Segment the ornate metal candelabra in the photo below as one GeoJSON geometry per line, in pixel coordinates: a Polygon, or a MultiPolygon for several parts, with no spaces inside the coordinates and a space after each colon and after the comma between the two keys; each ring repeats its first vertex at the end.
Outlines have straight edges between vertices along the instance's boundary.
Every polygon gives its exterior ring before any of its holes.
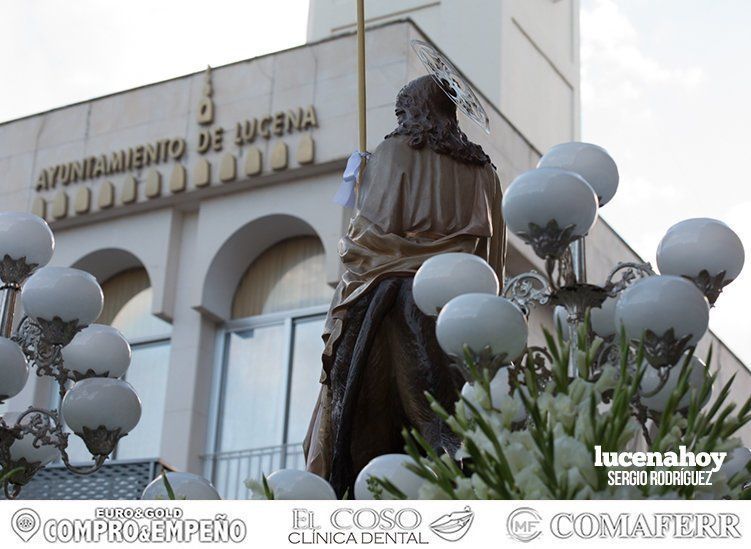
{"type": "MultiPolygon", "coordinates": [[[[640,347],[647,366],[637,401],[632,404],[643,421],[662,411],[678,376],[670,374],[689,360],[693,382],[701,384],[706,368],[693,354],[696,345],[707,330],[710,305],[714,305],[723,287],[739,275],[745,258],[740,238],[722,222],[710,219],[690,219],[672,226],[660,243],[656,256],[661,273],[657,276],[649,263],[623,262],[615,265],[601,285],[591,283],[586,276],[586,237],[595,224],[599,209],[615,195],[619,177],[615,163],[602,148],[581,142],[558,145],[542,157],[537,168],[521,174],[511,184],[503,197],[503,214],[509,230],[525,242],[544,263],[544,272],[529,271],[506,279],[501,287],[487,264],[484,271],[477,266],[477,258],[455,253],[427,260],[414,279],[415,301],[426,314],[438,314],[436,335],[443,349],[460,364],[467,358],[493,375],[502,367],[520,371],[524,357],[531,357],[538,379],[545,379],[544,363],[551,358],[544,348],[526,348],[526,320],[533,306],[554,304],[556,321],[569,341],[569,377],[580,376],[578,343],[587,313],[591,315],[591,328],[583,337],[603,339],[595,365],[586,374],[597,377],[606,363],[619,364],[621,332],[632,345],[629,358],[634,359],[640,347]],[[517,307],[503,306],[504,301],[517,307]]],[[[465,365],[462,373],[472,378],[465,365]]]]}
{"type": "MultiPolygon", "coordinates": [[[[507,279],[501,294],[520,308],[525,316],[529,316],[530,309],[537,305],[555,304],[563,308],[569,340],[575,340],[588,310],[601,307],[607,298],[617,299],[620,294],[633,283],[645,277],[655,275],[650,263],[626,262],[618,263],[610,272],[602,286],[595,285],[587,282],[584,261],[585,242],[583,237],[571,243],[559,259],[552,261],[546,257],[546,261],[551,267],[546,276],[534,271],[523,273],[507,279]]],[[[652,357],[656,363],[674,364],[686,349],[688,341],[684,338],[680,345],[671,346],[669,354],[667,347],[658,342],[669,340],[670,334],[664,334],[662,338],[650,332],[652,338],[650,346],[645,338],[646,355],[652,357]]],[[[616,348],[614,334],[608,334],[604,336],[607,344],[600,354],[605,359],[609,350],[616,348]]],[[[570,372],[573,376],[576,371],[576,347],[571,345],[570,372]]]]}
{"type": "Polygon", "coordinates": [[[130,349],[126,340],[112,327],[91,324],[100,314],[103,302],[102,290],[93,276],[77,269],[44,266],[53,255],[54,237],[44,220],[29,214],[3,211],[0,215],[0,344],[0,404],[17,395],[25,385],[31,367],[39,377],[52,377],[58,385],[61,405],[60,411],[31,406],[23,412],[5,413],[0,420],[0,476],[6,498],[13,499],[41,468],[59,458],[71,472],[87,475],[100,469],[117,444],[138,422],[141,410],[139,398],[128,383],[119,379],[130,363],[130,349]],[[67,451],[71,434],[65,427],[81,438],[92,455],[93,463],[86,466],[73,466],[67,451]],[[25,314],[14,333],[13,326],[19,292],[25,314]]]}

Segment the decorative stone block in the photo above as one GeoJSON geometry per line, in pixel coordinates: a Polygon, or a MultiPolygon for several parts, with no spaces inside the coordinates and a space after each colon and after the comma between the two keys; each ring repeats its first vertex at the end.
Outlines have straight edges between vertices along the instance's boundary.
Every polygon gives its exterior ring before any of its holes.
{"type": "Polygon", "coordinates": [[[181,164],[175,164],[169,180],[169,188],[171,193],[177,193],[185,191],[186,188],[187,176],[185,167],[181,164]]]}
{"type": "Polygon", "coordinates": [[[156,170],[150,170],[147,174],[146,178],[145,191],[146,196],[150,199],[156,198],[161,195],[161,173],[156,170]]]}
{"type": "Polygon", "coordinates": [[[134,176],[128,176],[125,180],[122,188],[121,199],[122,204],[129,204],[135,202],[137,198],[137,182],[134,176]]]}
{"type": "Polygon", "coordinates": [[[67,217],[68,211],[68,195],[61,189],[55,196],[52,203],[51,214],[54,219],[62,219],[67,217]]]}
{"type": "Polygon", "coordinates": [[[222,157],[220,166],[219,177],[220,180],[225,183],[230,182],[235,180],[237,175],[236,163],[236,159],[234,155],[227,153],[222,157]]]}
{"type": "Polygon", "coordinates": [[[84,214],[89,212],[91,205],[91,190],[87,187],[80,187],[76,192],[74,203],[74,210],[76,214],[84,214]]]}
{"type": "Polygon", "coordinates": [[[193,176],[195,187],[204,187],[209,185],[211,180],[210,174],[211,172],[211,166],[208,160],[204,158],[199,158],[195,165],[193,176]]]}
{"type": "Polygon", "coordinates": [[[255,147],[249,147],[246,153],[244,170],[246,176],[254,176],[260,174],[262,170],[262,154],[259,148],[255,147]]]}
{"type": "Polygon", "coordinates": [[[296,157],[298,163],[302,165],[309,164],[314,161],[315,144],[311,134],[307,131],[301,138],[299,142],[296,157]]]}
{"type": "Polygon", "coordinates": [[[99,209],[105,209],[109,208],[113,206],[115,201],[115,189],[113,183],[109,181],[104,181],[101,185],[99,189],[98,198],[98,205],[99,209]]]}
{"type": "Polygon", "coordinates": [[[46,217],[47,203],[41,196],[36,196],[32,203],[31,213],[40,217],[44,220],[46,217]]]}
{"type": "Polygon", "coordinates": [[[286,169],[288,164],[288,147],[285,142],[280,140],[276,144],[273,149],[271,159],[271,166],[273,170],[278,171],[286,169]]]}

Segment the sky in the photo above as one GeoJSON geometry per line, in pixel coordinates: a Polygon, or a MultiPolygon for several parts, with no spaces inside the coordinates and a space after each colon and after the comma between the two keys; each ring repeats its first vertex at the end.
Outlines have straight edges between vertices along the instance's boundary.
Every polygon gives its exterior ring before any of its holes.
{"type": "MultiPolygon", "coordinates": [[[[713,217],[727,222],[741,237],[750,256],[744,272],[728,287],[712,312],[711,327],[747,364],[751,364],[751,330],[746,316],[751,306],[751,175],[743,169],[751,146],[751,75],[748,58],[751,53],[751,1],[740,0],[581,0],[582,140],[603,145],[616,160],[621,176],[619,193],[600,213],[638,253],[654,264],[654,252],[662,235],[673,224],[688,217],[713,217]]],[[[4,75],[0,96],[0,121],[7,120],[180,75],[301,44],[305,41],[308,0],[211,0],[131,0],[122,3],[111,0],[0,0],[0,69],[4,75]]]]}
{"type": "Polygon", "coordinates": [[[618,163],[621,179],[617,196],[600,213],[640,255],[654,264],[657,245],[668,228],[684,218],[709,217],[724,221],[739,234],[746,249],[746,267],[737,280],[727,287],[711,314],[710,326],[747,364],[751,364],[751,332],[748,316],[751,298],[751,171],[744,169],[751,150],[751,73],[747,59],[751,53],[751,2],[743,0],[582,0],[581,19],[582,139],[604,146],[618,163]]]}

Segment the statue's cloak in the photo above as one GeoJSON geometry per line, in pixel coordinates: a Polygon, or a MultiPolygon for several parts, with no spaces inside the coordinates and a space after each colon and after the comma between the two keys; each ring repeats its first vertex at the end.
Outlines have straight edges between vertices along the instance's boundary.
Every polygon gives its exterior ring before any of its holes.
{"type": "MultiPolygon", "coordinates": [[[[406,372],[407,381],[430,378],[430,372],[416,371],[431,366],[417,363],[399,339],[427,338],[431,359],[446,362],[434,341],[434,319],[418,314],[411,297],[411,279],[424,261],[435,255],[450,252],[463,252],[477,255],[488,261],[502,281],[505,246],[505,230],[501,216],[501,187],[495,170],[489,162],[483,165],[461,162],[446,154],[440,154],[427,147],[417,149],[410,146],[406,136],[393,136],[382,142],[366,163],[354,213],[346,235],[340,240],[339,250],[344,272],[333,299],[325,324],[322,387],[305,443],[308,470],[331,479],[336,444],[346,444],[357,469],[384,449],[357,448],[356,437],[344,437],[339,431],[342,418],[353,429],[367,429],[376,437],[379,427],[372,416],[367,424],[356,418],[343,418],[341,414],[373,414],[372,408],[366,413],[368,393],[376,382],[374,369],[384,367],[384,383],[400,384],[399,376],[406,372]],[[358,404],[347,408],[342,401],[353,376],[351,372],[332,372],[332,368],[349,370],[357,343],[362,347],[364,340],[376,341],[374,357],[364,359],[365,381],[347,396],[358,404]],[[419,336],[394,318],[409,319],[419,336]],[[408,287],[396,288],[394,280],[406,283],[408,287]],[[402,311],[390,313],[388,309],[397,306],[402,311]],[[332,428],[332,413],[337,418],[332,428]],[[392,304],[384,308],[384,300],[392,304]],[[373,314],[381,315],[374,322],[373,314]]],[[[384,396],[388,414],[398,406],[397,416],[413,426],[420,426],[413,414],[433,416],[420,389],[439,391],[429,380],[419,387],[399,387],[393,394],[384,396]]],[[[450,403],[455,401],[457,380],[452,378],[449,391],[442,389],[450,403]]]]}

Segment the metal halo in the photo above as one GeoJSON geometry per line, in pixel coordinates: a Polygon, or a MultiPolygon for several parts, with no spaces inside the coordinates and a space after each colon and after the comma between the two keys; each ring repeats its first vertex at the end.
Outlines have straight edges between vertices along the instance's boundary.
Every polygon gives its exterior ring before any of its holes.
{"type": "Polygon", "coordinates": [[[411,45],[420,60],[439,86],[464,114],[483,129],[486,133],[490,135],[489,117],[469,84],[452,64],[430,44],[419,40],[412,40],[411,45]]]}

